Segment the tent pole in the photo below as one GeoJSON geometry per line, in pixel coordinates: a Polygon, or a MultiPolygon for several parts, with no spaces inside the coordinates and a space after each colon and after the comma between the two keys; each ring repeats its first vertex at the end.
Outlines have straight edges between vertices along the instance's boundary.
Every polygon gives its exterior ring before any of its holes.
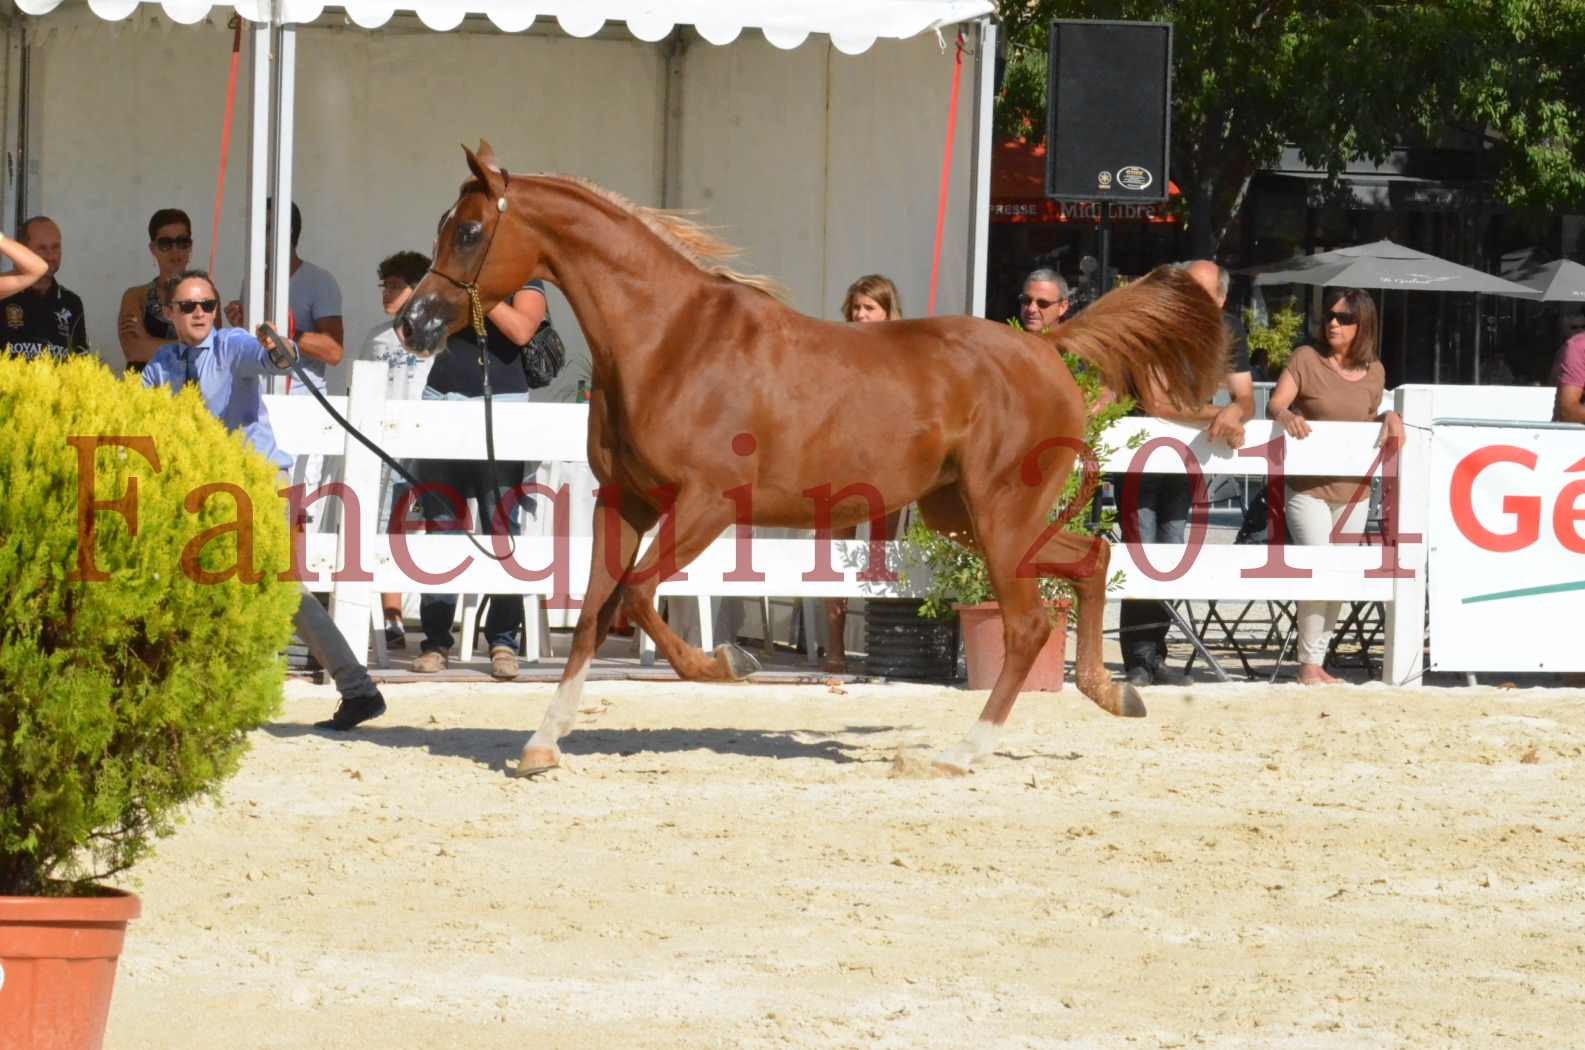
{"type": "Polygon", "coordinates": [[[661,207],[670,209],[682,207],[681,183],[683,166],[682,137],[685,58],[690,43],[685,31],[679,28],[673,31],[660,46],[664,57],[664,81],[662,93],[662,144],[660,202],[661,207]]]}
{"type": "Polygon", "coordinates": [[[1377,323],[1377,335],[1378,343],[1377,350],[1378,358],[1385,370],[1386,364],[1386,357],[1385,350],[1387,327],[1387,317],[1386,308],[1389,292],[1384,288],[1377,323]]]}
{"type": "Polygon", "coordinates": [[[266,243],[265,204],[269,191],[271,127],[273,26],[268,22],[249,24],[249,74],[250,90],[249,161],[246,198],[244,304],[245,323],[250,331],[265,319],[265,247],[266,243]]]}
{"type": "Polygon", "coordinates": [[[295,89],[295,26],[277,24],[274,55],[276,75],[273,96],[271,195],[277,204],[271,211],[268,235],[272,258],[270,262],[271,280],[267,282],[267,314],[279,332],[288,331],[289,287],[292,247],[290,243],[295,89]]]}
{"type": "Polygon", "coordinates": [[[1433,383],[1440,383],[1440,379],[1445,309],[1445,297],[1437,296],[1438,307],[1436,319],[1434,339],[1433,372],[1433,383]]]}
{"type": "Polygon", "coordinates": [[[1474,296],[1475,316],[1475,329],[1473,343],[1473,385],[1481,385],[1480,371],[1481,357],[1482,332],[1481,315],[1480,311],[1481,299],[1480,293],[1476,292],[1474,296]]]}
{"type": "Polygon", "coordinates": [[[16,161],[11,203],[14,211],[13,230],[20,235],[21,225],[29,216],[27,201],[29,186],[28,170],[31,159],[29,144],[29,120],[32,107],[31,76],[31,52],[26,25],[13,23],[8,32],[10,60],[7,64],[8,98],[15,104],[7,119],[7,150],[16,161]]]}
{"type": "Polygon", "coordinates": [[[966,311],[970,316],[984,317],[986,313],[990,196],[995,90],[994,80],[997,28],[988,17],[976,21],[974,114],[970,156],[970,179],[971,207],[966,311]]]}

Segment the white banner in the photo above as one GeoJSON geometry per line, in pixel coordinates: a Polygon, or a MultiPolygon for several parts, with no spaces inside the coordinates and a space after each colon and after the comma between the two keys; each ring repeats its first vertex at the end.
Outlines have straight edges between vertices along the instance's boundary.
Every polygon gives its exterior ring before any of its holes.
{"type": "Polygon", "coordinates": [[[1431,534],[1429,587],[1432,669],[1464,672],[1585,671],[1585,457],[1585,432],[1576,428],[1538,429],[1438,425],[1434,430],[1429,520],[1431,534]]]}

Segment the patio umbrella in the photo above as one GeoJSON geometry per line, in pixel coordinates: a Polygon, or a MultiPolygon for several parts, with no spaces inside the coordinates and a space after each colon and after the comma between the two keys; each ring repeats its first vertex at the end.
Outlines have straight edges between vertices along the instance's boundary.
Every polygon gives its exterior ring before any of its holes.
{"type": "MultiPolygon", "coordinates": [[[[1373,289],[1383,291],[1493,294],[1535,299],[1538,293],[1529,287],[1385,240],[1381,240],[1243,270],[1253,276],[1256,285],[1298,284],[1373,289]]],[[[1474,353],[1477,381],[1479,373],[1480,328],[1477,320],[1474,353]]],[[[1438,338],[1436,349],[1435,373],[1439,378],[1441,345],[1438,338]]]]}
{"type": "Polygon", "coordinates": [[[1286,284],[1323,285],[1401,291],[1467,292],[1535,298],[1534,290],[1502,278],[1391,242],[1383,240],[1306,256],[1298,256],[1285,261],[1247,270],[1259,285],[1286,284]]]}
{"type": "Polygon", "coordinates": [[[1540,301],[1549,302],[1572,302],[1585,305],[1585,265],[1565,259],[1543,264],[1527,265],[1513,274],[1514,280],[1537,293],[1540,301]]]}

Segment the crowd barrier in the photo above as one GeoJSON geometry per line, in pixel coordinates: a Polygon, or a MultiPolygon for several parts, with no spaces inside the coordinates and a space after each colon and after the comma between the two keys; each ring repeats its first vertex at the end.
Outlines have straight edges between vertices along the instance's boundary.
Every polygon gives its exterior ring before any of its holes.
{"type": "MultiPolygon", "coordinates": [[[[1287,475],[1384,476],[1388,529],[1379,545],[1314,547],[1214,544],[1114,546],[1112,563],[1125,577],[1109,597],[1292,601],[1302,599],[1383,602],[1387,611],[1382,679],[1410,685],[1421,676],[1427,605],[1427,549],[1436,540],[1429,512],[1432,434],[1440,415],[1455,415],[1461,426],[1480,425],[1474,414],[1495,409],[1522,420],[1550,414],[1550,391],[1516,388],[1447,388],[1409,385],[1389,395],[1405,423],[1406,441],[1395,457],[1383,457],[1377,424],[1317,423],[1305,441],[1289,440],[1266,420],[1251,421],[1241,450],[1209,442],[1202,431],[1157,419],[1124,418],[1107,434],[1105,471],[1184,472],[1263,479],[1279,468],[1287,475]]],[[[309,589],[331,592],[333,619],[357,652],[369,651],[382,591],[529,595],[542,599],[577,598],[586,581],[591,550],[592,486],[576,484],[561,510],[570,516],[561,534],[544,520],[515,541],[515,557],[503,562],[482,555],[465,535],[417,533],[392,538],[378,519],[381,464],[374,454],[350,437],[311,398],[271,396],[266,399],[279,443],[292,454],[342,455],[344,484],[357,496],[357,513],[344,508],[335,531],[306,536],[306,566],[309,589]]],[[[832,541],[831,573],[817,573],[813,538],[752,538],[752,574],[740,571],[736,529],[729,529],[678,577],[661,583],[660,596],[697,598],[704,644],[711,644],[711,598],[906,597],[904,583],[860,578],[868,563],[866,541],[832,541]]],[[[355,426],[397,459],[484,459],[484,417],[477,404],[437,401],[386,402],[384,365],[361,361],[354,366],[348,396],[332,400],[355,426]]],[[[499,403],[494,407],[496,450],[500,458],[558,463],[586,471],[586,405],[499,403]]],[[[901,543],[886,544],[888,564],[896,568],[907,555],[901,543]]]]}

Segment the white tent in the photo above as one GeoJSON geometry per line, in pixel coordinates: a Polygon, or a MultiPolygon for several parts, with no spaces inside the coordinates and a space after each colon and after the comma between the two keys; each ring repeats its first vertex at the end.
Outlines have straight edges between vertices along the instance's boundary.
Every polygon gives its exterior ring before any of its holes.
{"type": "MultiPolygon", "coordinates": [[[[234,4],[248,24],[217,270],[222,288],[263,288],[263,245],[264,198],[274,191],[300,202],[306,219],[301,254],[331,269],[342,285],[349,352],[379,317],[373,266],[392,250],[427,247],[465,172],[458,144],[488,137],[507,168],[581,174],[648,204],[695,209],[746,251],[742,266],[782,277],[805,312],[831,317],[849,281],[866,272],[886,272],[898,281],[910,316],[924,313],[953,71],[953,24],[974,18],[959,84],[963,100],[953,156],[937,312],[983,311],[993,36],[987,0],[368,0],[330,9],[310,0],[234,4]]],[[[6,64],[8,169],[5,225],[21,214],[48,213],[63,225],[67,253],[61,279],[86,299],[91,340],[115,364],[114,309],[121,289],[152,276],[142,225],[158,206],[183,206],[195,220],[194,264],[206,258],[231,34],[224,26],[233,7],[205,1],[18,0],[27,17],[13,20],[6,64]]],[[[552,297],[553,315],[570,323],[572,314],[552,297]]]]}

